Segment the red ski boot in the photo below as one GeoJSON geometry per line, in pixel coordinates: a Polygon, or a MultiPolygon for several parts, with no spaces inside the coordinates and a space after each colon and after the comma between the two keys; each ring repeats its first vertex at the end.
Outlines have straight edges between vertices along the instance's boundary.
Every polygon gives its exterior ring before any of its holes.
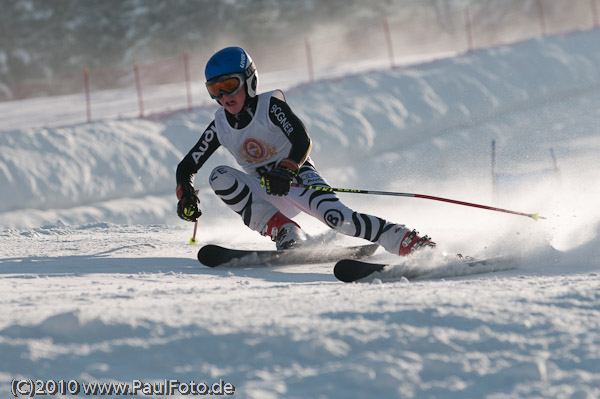
{"type": "Polygon", "coordinates": [[[277,250],[284,250],[294,248],[303,244],[307,240],[307,236],[301,229],[299,225],[284,215],[280,212],[277,212],[267,223],[262,233],[263,235],[270,236],[272,240],[276,243],[277,250]]]}
{"type": "Polygon", "coordinates": [[[406,234],[402,240],[400,245],[399,254],[401,256],[409,256],[412,252],[424,247],[435,247],[436,243],[431,241],[431,238],[426,235],[422,238],[418,236],[418,232],[416,230],[412,230],[412,231],[406,234]]]}

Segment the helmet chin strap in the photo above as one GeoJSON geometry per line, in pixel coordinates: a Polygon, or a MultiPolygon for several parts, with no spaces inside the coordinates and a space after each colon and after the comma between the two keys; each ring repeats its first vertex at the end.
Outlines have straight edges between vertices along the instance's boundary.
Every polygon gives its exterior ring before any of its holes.
{"type": "Polygon", "coordinates": [[[254,100],[254,98],[248,95],[247,90],[243,106],[239,113],[234,116],[238,119],[240,119],[246,113],[248,113],[250,117],[252,117],[254,113],[255,104],[253,104],[254,100]]]}
{"type": "Polygon", "coordinates": [[[242,108],[242,110],[244,110],[248,108],[253,97],[251,97],[248,93],[247,85],[244,85],[244,90],[246,95],[245,97],[244,104],[242,108]]]}

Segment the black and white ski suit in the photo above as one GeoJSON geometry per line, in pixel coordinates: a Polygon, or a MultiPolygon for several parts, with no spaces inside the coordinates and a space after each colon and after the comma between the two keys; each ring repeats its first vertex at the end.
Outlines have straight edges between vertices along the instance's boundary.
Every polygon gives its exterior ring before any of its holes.
{"type": "Polygon", "coordinates": [[[177,184],[193,186],[195,175],[213,153],[221,146],[225,147],[236,160],[242,170],[224,165],[215,167],[210,175],[209,184],[223,202],[242,217],[244,223],[251,229],[263,234],[267,223],[273,215],[279,211],[291,218],[303,212],[315,217],[336,231],[347,235],[361,238],[379,244],[391,253],[398,254],[401,241],[409,231],[404,225],[391,223],[378,217],[354,211],[343,204],[335,193],[292,187],[286,196],[268,195],[261,183],[261,178],[284,158],[289,158],[300,164],[299,174],[305,185],[330,187],[325,179],[318,173],[310,156],[311,140],[304,125],[287,104],[282,91],[276,90],[247,99],[244,110],[235,116],[227,113],[222,106],[215,112],[215,118],[205,130],[196,144],[178,165],[176,174],[177,184]]]}

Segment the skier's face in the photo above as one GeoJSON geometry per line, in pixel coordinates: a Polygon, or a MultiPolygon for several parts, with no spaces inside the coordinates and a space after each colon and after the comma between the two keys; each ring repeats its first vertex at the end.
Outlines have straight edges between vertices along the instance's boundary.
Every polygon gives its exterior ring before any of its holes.
{"type": "Polygon", "coordinates": [[[246,90],[240,90],[232,96],[226,95],[228,94],[223,94],[219,102],[225,109],[229,113],[234,115],[238,113],[242,110],[246,97],[246,90]]]}

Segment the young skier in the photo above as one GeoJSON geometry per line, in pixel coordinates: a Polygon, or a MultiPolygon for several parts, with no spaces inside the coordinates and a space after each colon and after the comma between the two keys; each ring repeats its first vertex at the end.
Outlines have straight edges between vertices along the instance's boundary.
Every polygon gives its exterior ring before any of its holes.
{"type": "Polygon", "coordinates": [[[421,247],[435,245],[428,236],[419,237],[418,232],[371,215],[356,212],[344,205],[334,193],[306,189],[290,186],[294,180],[308,185],[330,187],[324,178],[318,173],[310,156],[312,143],[304,124],[292,111],[280,90],[257,94],[258,74],[252,59],[241,47],[227,47],[214,54],[205,67],[206,86],[209,93],[221,106],[215,113],[215,118],[205,130],[196,144],[178,165],[176,173],[178,206],[178,216],[187,221],[196,221],[201,214],[198,197],[193,182],[196,173],[219,147],[223,146],[232,154],[243,171],[227,166],[218,166],[211,173],[209,183],[214,192],[234,211],[238,213],[249,228],[271,238],[279,251],[301,246],[307,237],[298,224],[290,219],[301,212],[311,215],[338,232],[351,236],[360,237],[380,245],[391,253],[404,256],[421,247]]]}

